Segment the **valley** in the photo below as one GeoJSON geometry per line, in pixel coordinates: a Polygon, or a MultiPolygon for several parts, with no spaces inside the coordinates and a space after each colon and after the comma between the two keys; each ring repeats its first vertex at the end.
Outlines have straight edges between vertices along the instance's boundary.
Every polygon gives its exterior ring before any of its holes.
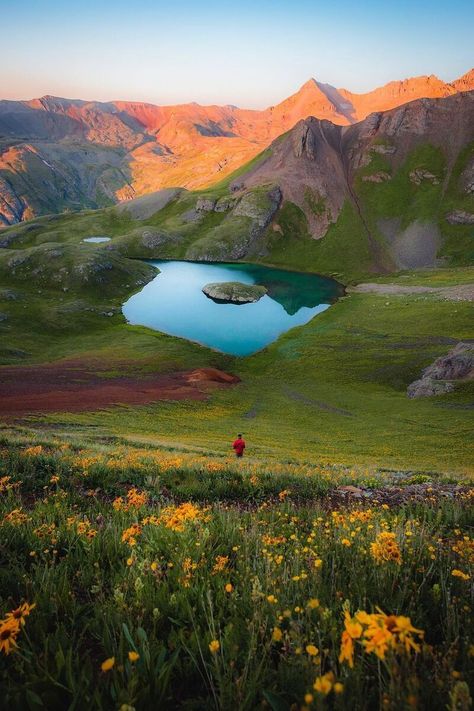
{"type": "Polygon", "coordinates": [[[295,96],[263,112],[193,104],[169,108],[123,101],[103,104],[46,97],[28,102],[0,102],[0,458],[0,685],[9,709],[184,710],[294,711],[469,710],[472,663],[474,320],[474,93],[472,71],[449,85],[432,76],[393,83],[361,96],[310,79],[295,96]],[[239,432],[247,442],[243,457],[235,457],[231,443],[239,432]]]}

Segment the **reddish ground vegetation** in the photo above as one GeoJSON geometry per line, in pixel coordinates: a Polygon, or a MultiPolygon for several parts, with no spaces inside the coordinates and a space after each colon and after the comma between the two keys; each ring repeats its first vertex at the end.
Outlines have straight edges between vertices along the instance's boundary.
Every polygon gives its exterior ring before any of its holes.
{"type": "Polygon", "coordinates": [[[159,400],[202,400],[206,398],[210,389],[217,387],[223,387],[240,382],[237,377],[213,368],[204,368],[195,370],[150,376],[131,375],[116,377],[104,377],[104,373],[97,370],[89,370],[85,364],[73,361],[63,361],[56,363],[25,367],[4,367],[0,369],[0,417],[7,418],[33,413],[64,411],[76,411],[95,410],[117,404],[144,404],[159,400]]]}

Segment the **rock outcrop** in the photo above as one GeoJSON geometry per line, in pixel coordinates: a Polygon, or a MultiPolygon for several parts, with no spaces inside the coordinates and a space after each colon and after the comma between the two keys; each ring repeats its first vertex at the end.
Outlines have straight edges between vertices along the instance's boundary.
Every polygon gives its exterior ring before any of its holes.
{"type": "Polygon", "coordinates": [[[361,177],[364,182],[368,182],[381,183],[391,179],[391,177],[389,173],[382,171],[380,171],[373,174],[361,177]]]}
{"type": "Polygon", "coordinates": [[[237,282],[224,282],[220,283],[209,283],[202,288],[203,293],[209,298],[218,303],[226,303],[241,304],[254,303],[260,300],[267,293],[267,289],[263,286],[259,285],[250,285],[237,282]]]}
{"type": "Polygon", "coordinates": [[[453,211],[446,216],[446,220],[451,224],[460,224],[462,225],[467,224],[469,225],[474,224],[474,214],[463,210],[458,209],[453,211]]]}
{"type": "Polygon", "coordinates": [[[453,391],[455,382],[474,378],[474,344],[461,342],[445,356],[440,357],[432,364],[423,370],[422,378],[410,384],[407,389],[407,394],[409,398],[427,397],[447,393],[453,391]]]}
{"type": "Polygon", "coordinates": [[[418,168],[409,173],[410,181],[417,185],[421,185],[424,181],[428,181],[435,185],[439,185],[440,181],[438,177],[432,173],[426,170],[418,168]]]}

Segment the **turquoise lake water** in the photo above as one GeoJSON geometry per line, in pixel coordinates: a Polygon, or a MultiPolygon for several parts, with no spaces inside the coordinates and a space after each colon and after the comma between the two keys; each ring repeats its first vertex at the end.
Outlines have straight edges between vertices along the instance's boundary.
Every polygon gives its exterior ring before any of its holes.
{"type": "Polygon", "coordinates": [[[129,323],[143,325],[162,332],[187,339],[226,353],[239,356],[250,355],[274,341],[283,333],[296,326],[305,324],[315,316],[328,308],[342,293],[342,286],[333,280],[315,275],[292,272],[248,264],[202,263],[160,260],[150,262],[160,269],[160,273],[139,292],[130,298],[123,306],[123,313],[129,323]],[[238,305],[216,303],[202,293],[202,287],[211,282],[237,281],[248,284],[262,284],[269,292],[256,303],[238,305]]]}

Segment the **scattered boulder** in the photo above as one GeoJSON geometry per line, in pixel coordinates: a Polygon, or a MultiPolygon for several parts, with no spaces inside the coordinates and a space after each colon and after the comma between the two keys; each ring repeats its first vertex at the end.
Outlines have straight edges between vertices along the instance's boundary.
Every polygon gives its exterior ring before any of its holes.
{"type": "Polygon", "coordinates": [[[202,288],[202,292],[209,298],[218,303],[230,303],[239,304],[254,303],[258,301],[267,293],[267,289],[263,286],[259,285],[251,285],[238,282],[223,282],[221,283],[211,283],[206,285],[202,288]]]}
{"type": "Polygon", "coordinates": [[[430,182],[434,185],[438,185],[440,181],[438,177],[432,173],[423,169],[419,168],[410,172],[409,177],[411,182],[417,185],[421,185],[421,183],[426,181],[430,182]]]}
{"type": "Polygon", "coordinates": [[[376,144],[372,146],[371,146],[370,150],[375,153],[381,154],[383,155],[388,154],[392,154],[396,152],[396,147],[392,145],[382,144],[376,144]]]}
{"type": "Polygon", "coordinates": [[[362,498],[366,493],[359,487],[351,485],[346,485],[344,486],[340,486],[335,490],[344,496],[349,496],[357,498],[362,498]]]}
{"type": "Polygon", "coordinates": [[[259,231],[267,226],[270,222],[281,203],[282,195],[280,188],[277,186],[268,186],[266,188],[250,190],[246,192],[233,210],[233,215],[247,217],[253,220],[259,231]]]}
{"type": "Polygon", "coordinates": [[[474,378],[474,344],[459,342],[446,356],[442,356],[429,366],[422,371],[422,378],[410,384],[407,389],[407,394],[409,398],[428,397],[438,395],[454,391],[454,383],[451,381],[459,381],[474,378]]]}
{"type": "Polygon", "coordinates": [[[143,246],[149,249],[154,249],[160,246],[168,240],[169,240],[169,236],[166,233],[154,230],[145,230],[142,234],[142,242],[143,246]]]}
{"type": "Polygon", "coordinates": [[[446,217],[447,222],[451,224],[474,224],[474,214],[468,212],[464,210],[457,209],[449,213],[446,217]]]}
{"type": "Polygon", "coordinates": [[[197,200],[195,208],[197,212],[209,212],[214,211],[216,204],[216,199],[210,198],[201,197],[197,200]]]}
{"type": "Polygon", "coordinates": [[[381,183],[390,180],[391,178],[390,174],[384,171],[380,171],[371,175],[362,176],[362,181],[367,182],[381,183]]]}
{"type": "Polygon", "coordinates": [[[410,384],[407,389],[407,394],[410,399],[422,397],[430,397],[454,391],[454,385],[449,382],[438,381],[428,377],[424,377],[410,384]]]}
{"type": "Polygon", "coordinates": [[[17,300],[19,297],[18,293],[10,289],[3,289],[1,290],[0,291],[0,300],[4,300],[11,301],[17,300]]]}
{"type": "Polygon", "coordinates": [[[238,199],[237,197],[233,196],[225,196],[216,201],[214,209],[217,212],[226,212],[234,207],[238,199]]]}
{"type": "Polygon", "coordinates": [[[463,173],[461,177],[461,184],[463,184],[465,193],[469,195],[474,194],[474,161],[473,159],[466,168],[463,173]]]}

